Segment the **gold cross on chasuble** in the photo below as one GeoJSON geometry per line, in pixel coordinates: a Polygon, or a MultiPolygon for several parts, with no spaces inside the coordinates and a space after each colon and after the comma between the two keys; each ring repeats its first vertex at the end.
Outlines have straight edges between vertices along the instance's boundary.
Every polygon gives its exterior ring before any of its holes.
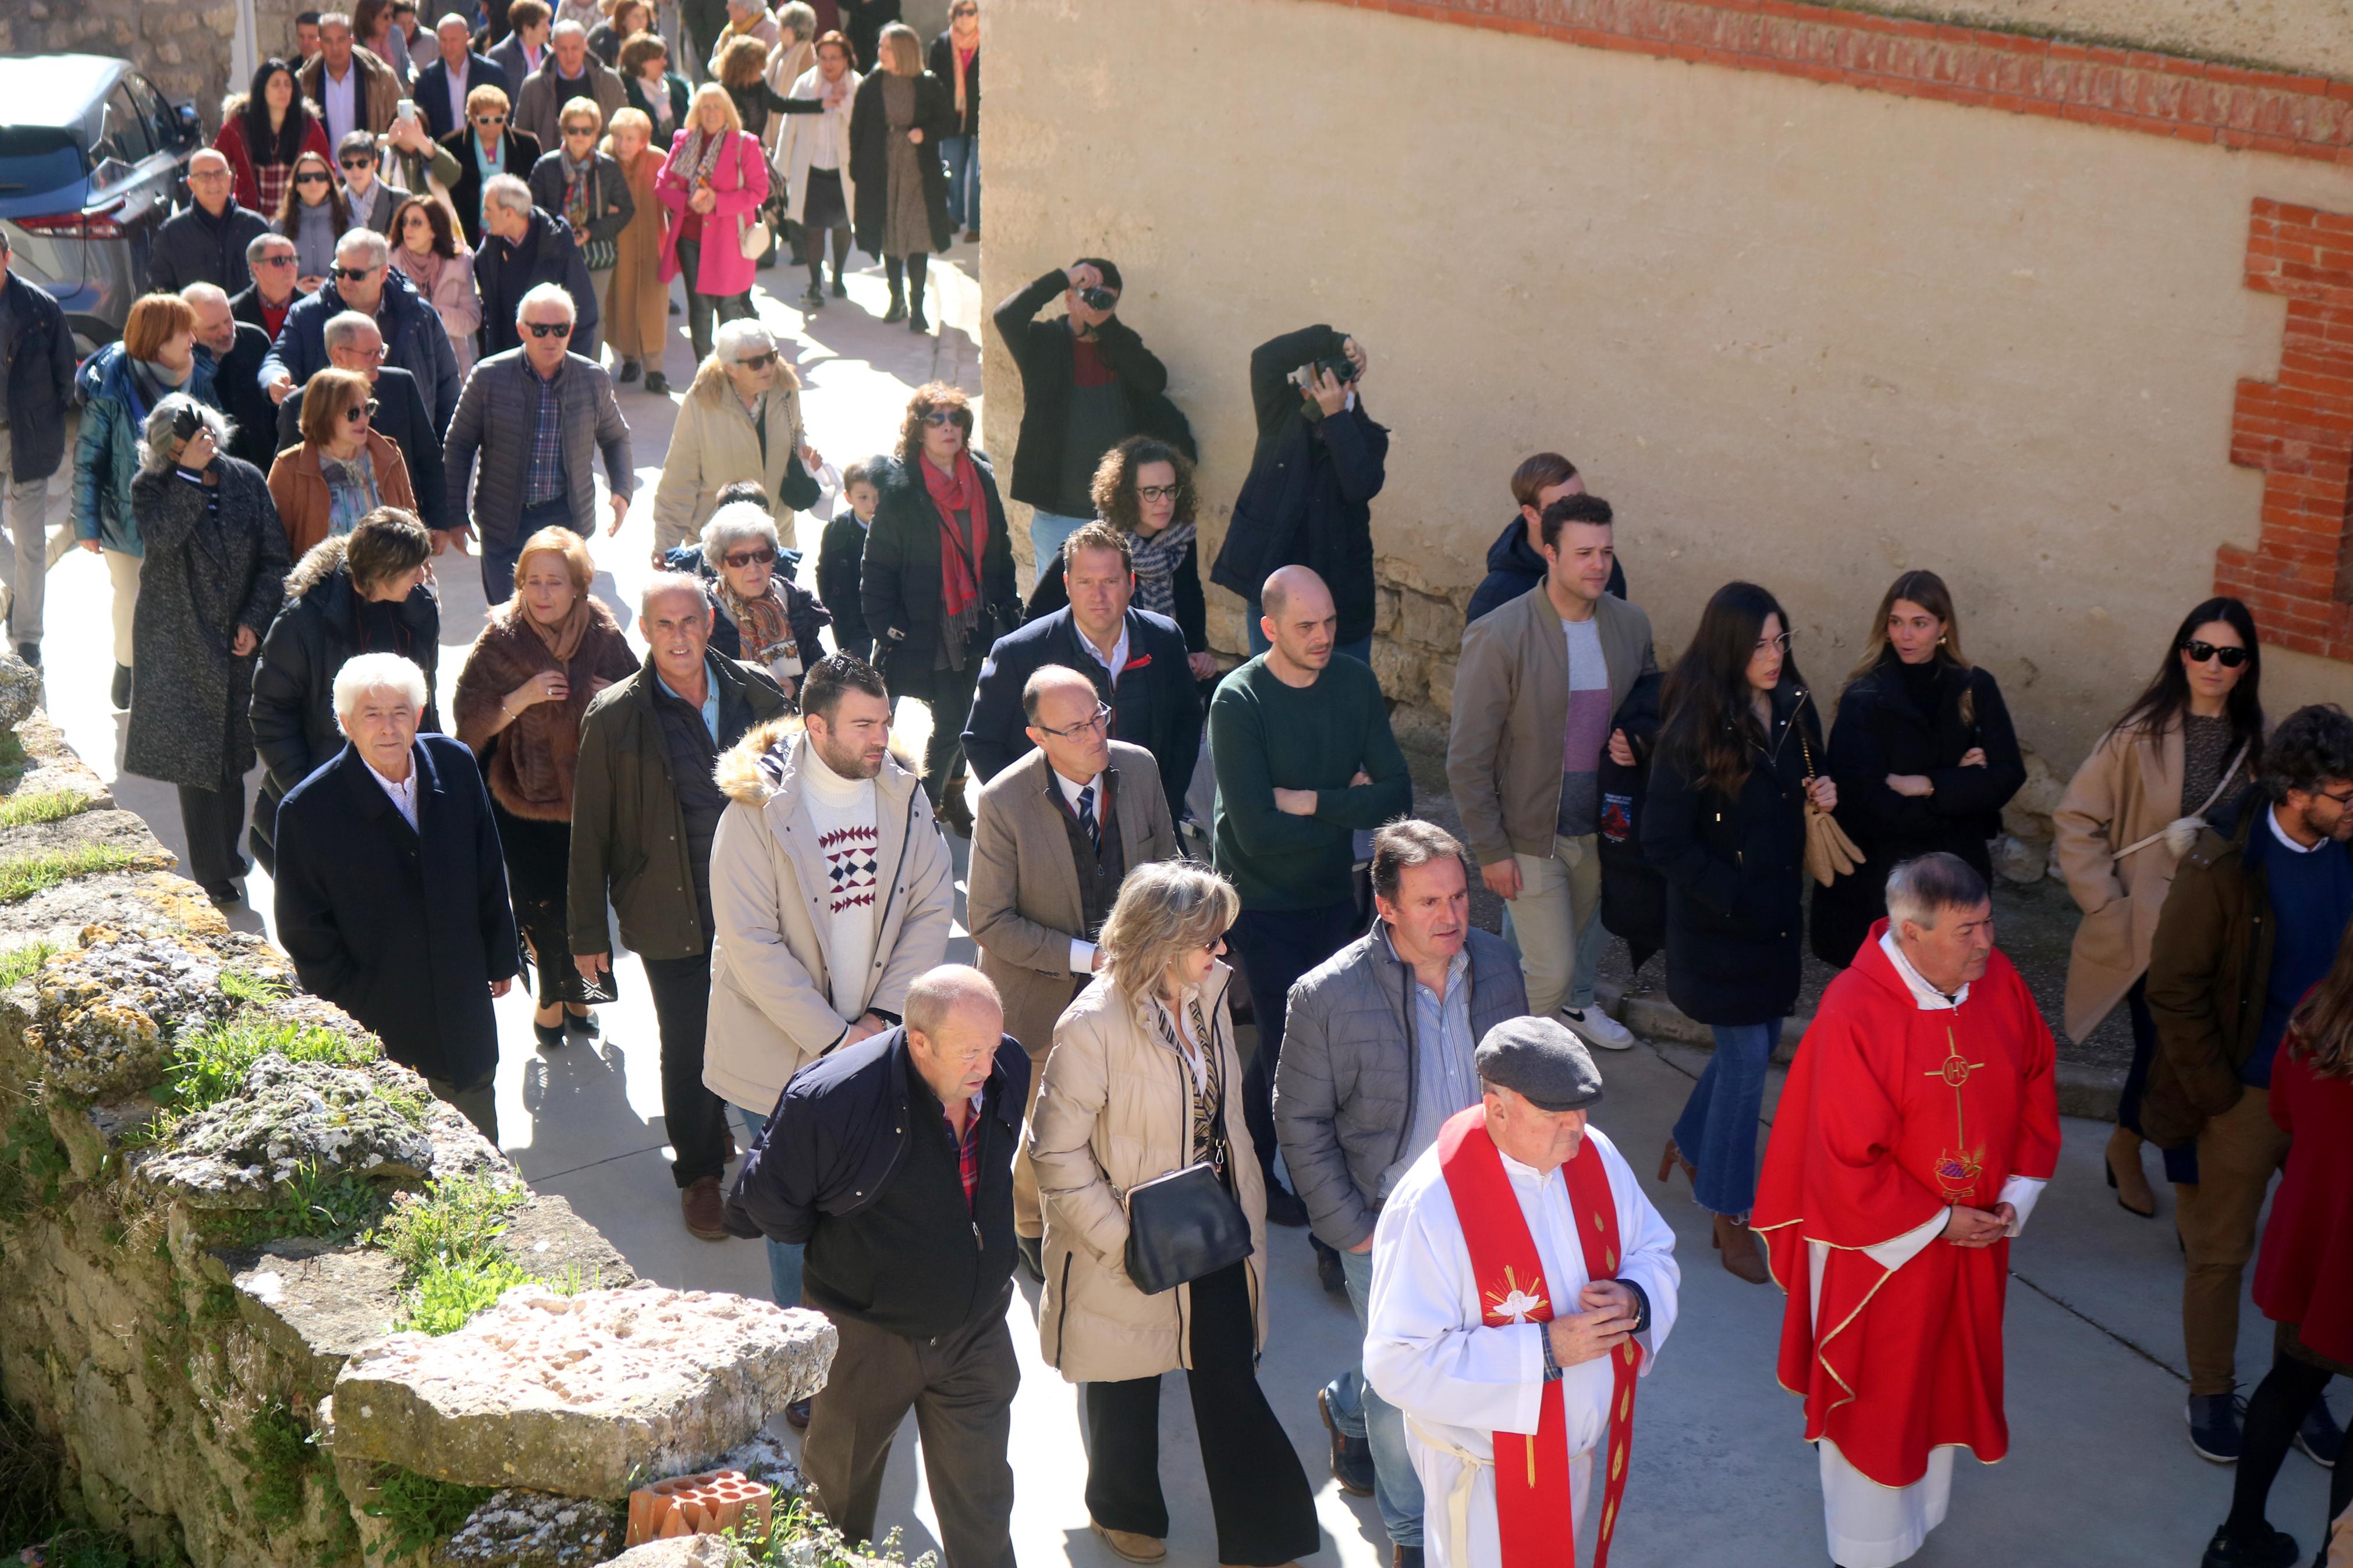
{"type": "Polygon", "coordinates": [[[1986,1064],[1967,1062],[1959,1051],[1950,1023],[1947,1025],[1948,1054],[1938,1068],[1922,1075],[1940,1079],[1953,1089],[1955,1103],[1954,1144],[1939,1151],[1933,1172],[1946,1197],[1957,1201],[1973,1196],[1982,1168],[1982,1149],[1973,1149],[1968,1146],[1965,1124],[1965,1087],[1973,1072],[1986,1064]]]}

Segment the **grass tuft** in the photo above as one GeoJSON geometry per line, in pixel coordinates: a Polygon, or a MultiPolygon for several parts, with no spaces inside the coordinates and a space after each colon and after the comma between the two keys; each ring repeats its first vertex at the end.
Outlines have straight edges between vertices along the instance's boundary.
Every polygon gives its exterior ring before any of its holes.
{"type": "MultiPolygon", "coordinates": [[[[156,1096],[166,1123],[241,1094],[247,1073],[263,1056],[275,1053],[291,1061],[356,1067],[378,1058],[375,1047],[328,1028],[274,1020],[248,1013],[178,1039],[164,1085],[156,1096]]],[[[421,1126],[426,1109],[420,1098],[413,1107],[401,1106],[402,1114],[421,1126]]],[[[223,990],[229,992],[231,971],[223,974],[223,990]]],[[[260,984],[248,976],[247,984],[260,984]]]]}
{"type": "Polygon", "coordinates": [[[47,1117],[38,1105],[25,1100],[0,1135],[0,1220],[15,1220],[36,1209],[50,1209],[56,1206],[70,1164],[52,1131],[47,1117]]]}
{"type": "Polygon", "coordinates": [[[457,1332],[477,1313],[491,1306],[511,1287],[533,1281],[534,1276],[503,1254],[457,1264],[432,1262],[417,1279],[407,1295],[406,1307],[394,1330],[411,1330],[436,1336],[457,1332]]]}
{"type": "Polygon", "coordinates": [[[327,1237],[343,1239],[359,1236],[385,1212],[385,1191],[371,1178],[351,1171],[322,1173],[314,1163],[306,1163],[273,1191],[270,1203],[260,1209],[231,1211],[212,1228],[212,1234],[232,1245],[290,1237],[327,1237]]]}
{"type": "Polygon", "coordinates": [[[0,991],[10,988],[37,973],[48,959],[60,950],[58,943],[43,939],[0,952],[0,991]]]}
{"type": "Polygon", "coordinates": [[[249,1447],[232,1451],[248,1472],[253,1520],[266,1528],[301,1520],[307,1506],[309,1473],[322,1462],[311,1430],[282,1399],[272,1399],[258,1413],[248,1431],[249,1447]]]}
{"type": "Polygon", "coordinates": [[[405,1558],[443,1540],[461,1529],[469,1516],[492,1495],[492,1489],[468,1486],[435,1479],[390,1465],[381,1465],[373,1478],[377,1494],[364,1512],[385,1523],[389,1531],[379,1550],[388,1559],[405,1558]]]}
{"type": "MultiPolygon", "coordinates": [[[[528,1200],[528,1192],[518,1186],[504,1186],[477,1174],[437,1181],[425,1194],[406,1194],[396,1199],[387,1218],[365,1239],[385,1250],[399,1263],[408,1286],[406,1308],[396,1327],[439,1335],[455,1331],[512,1286],[539,1279],[514,1259],[501,1241],[512,1214],[528,1200]]],[[[566,1282],[578,1289],[576,1268],[566,1282]]]]}
{"type": "Polygon", "coordinates": [[[77,791],[51,789],[0,797],[0,830],[61,821],[90,808],[93,798],[77,791]]]}
{"type": "Polygon", "coordinates": [[[0,903],[20,901],[56,885],[87,877],[121,870],[134,865],[141,858],[137,851],[116,845],[89,845],[63,850],[49,850],[0,858],[0,903]]]}
{"type": "Polygon", "coordinates": [[[219,979],[219,988],[224,994],[247,1005],[257,1006],[282,999],[290,994],[290,988],[280,979],[257,975],[234,968],[224,971],[219,979]]]}

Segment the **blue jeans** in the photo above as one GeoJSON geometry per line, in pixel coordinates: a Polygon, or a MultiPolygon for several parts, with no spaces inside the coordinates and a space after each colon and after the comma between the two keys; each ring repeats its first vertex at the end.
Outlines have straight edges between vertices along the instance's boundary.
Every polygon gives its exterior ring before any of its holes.
{"type": "Polygon", "coordinates": [[[1081,527],[1092,521],[1092,517],[1075,517],[1033,509],[1030,530],[1036,572],[1041,576],[1048,564],[1060,552],[1063,542],[1081,527]]]}
{"type": "Polygon", "coordinates": [[[950,178],[946,207],[952,226],[976,232],[980,226],[980,201],[981,192],[977,135],[944,137],[939,145],[950,178]]]}
{"type": "Polygon", "coordinates": [[[1755,1199],[1757,1133],[1767,1062],[1781,1036],[1783,1020],[1777,1018],[1763,1024],[1713,1026],[1715,1051],[1671,1133],[1680,1152],[1695,1165],[1694,1195],[1701,1205],[1715,1214],[1738,1218],[1747,1215],[1755,1199]]]}
{"type": "MultiPolygon", "coordinates": [[[[772,1280],[772,1295],[776,1305],[788,1309],[802,1304],[804,1245],[786,1244],[772,1239],[765,1241],[772,1280]]],[[[733,1108],[745,1131],[747,1142],[755,1142],[764,1133],[768,1118],[737,1105],[733,1108]]]]}
{"type": "MultiPolygon", "coordinates": [[[[1261,623],[1264,614],[1262,603],[1254,597],[1246,602],[1247,633],[1250,652],[1254,657],[1269,652],[1271,645],[1263,633],[1261,623]]],[[[1372,637],[1368,635],[1363,638],[1336,644],[1335,651],[1355,658],[1359,662],[1369,665],[1372,637]]]]}
{"type": "MultiPolygon", "coordinates": [[[[1381,1397],[1363,1377],[1361,1362],[1327,1384],[1324,1394],[1335,1424],[1345,1436],[1368,1439],[1376,1469],[1376,1503],[1392,1543],[1419,1547],[1423,1542],[1423,1491],[1406,1447],[1402,1412],[1381,1397]]],[[[1361,1328],[1367,1324],[1373,1254],[1367,1251],[1339,1253],[1348,1297],[1361,1328]]]]}
{"type": "Polygon", "coordinates": [[[482,584],[488,604],[492,606],[506,603],[514,594],[514,574],[523,544],[540,530],[552,526],[573,527],[573,515],[567,495],[558,495],[555,499],[523,508],[512,535],[502,542],[494,542],[484,536],[478,541],[482,584]]]}

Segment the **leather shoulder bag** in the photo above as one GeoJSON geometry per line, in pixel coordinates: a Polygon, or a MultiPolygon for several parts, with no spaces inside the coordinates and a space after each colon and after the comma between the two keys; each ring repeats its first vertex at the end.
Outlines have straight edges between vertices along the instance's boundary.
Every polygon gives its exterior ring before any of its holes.
{"type": "MultiPolygon", "coordinates": [[[[1203,1278],[1247,1258],[1253,1249],[1249,1222],[1225,1184],[1229,1153],[1224,1112],[1223,1078],[1218,1040],[1207,1026],[1197,999],[1192,1015],[1218,1088],[1218,1111],[1212,1136],[1211,1158],[1135,1185],[1127,1194],[1129,1229],[1124,1262],[1131,1281],[1145,1294],[1153,1296],[1203,1278]]],[[[1182,1045],[1163,1009],[1154,1004],[1164,1037],[1176,1051],[1190,1082],[1182,1045]]]]}

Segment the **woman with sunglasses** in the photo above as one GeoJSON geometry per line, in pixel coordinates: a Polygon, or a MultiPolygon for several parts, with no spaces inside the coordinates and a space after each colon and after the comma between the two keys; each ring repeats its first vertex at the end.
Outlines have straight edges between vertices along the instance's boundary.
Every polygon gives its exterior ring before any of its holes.
{"type": "Polygon", "coordinates": [[[449,200],[456,212],[469,247],[479,253],[482,240],[481,195],[485,182],[501,173],[526,179],[543,152],[535,138],[511,126],[512,107],[507,93],[495,86],[484,85],[470,89],[466,100],[467,123],[442,139],[440,145],[458,160],[459,174],[449,188],[449,200]]]}
{"type": "MultiPolygon", "coordinates": [[[[2204,816],[2255,778],[2265,731],[2260,697],[2261,655],[2253,616],[2241,600],[2224,595],[2197,605],[2178,627],[2158,672],[2078,769],[2052,818],[2056,857],[2069,890],[2084,914],[2074,934],[2065,994],[2065,1032],[2082,1042],[2123,1002],[2130,1021],[2134,1049],[2107,1151],[2108,1178],[2121,1206],[2142,1217],[2154,1217],[2158,1204],[2142,1165],[2140,1105],[2156,1042],[2156,1028],[2145,999],[2145,980],[2158,922],[2179,858],[2189,848],[2204,816]]],[[[2165,1152],[2166,1177],[2177,1184],[2198,1181],[2194,1148],[2165,1152]]]]}
{"type": "Polygon", "coordinates": [[[1682,1012],[1712,1028],[1715,1049],[1669,1137],[1658,1173],[1662,1184],[1679,1165],[1714,1220],[1714,1243],[1726,1269],[1749,1283],[1766,1283],[1767,1268],[1747,1218],[1755,1199],[1757,1131],[1767,1064],[1799,994],[1807,805],[1830,812],[1839,804],[1836,785],[1815,767],[1823,752],[1819,716],[1792,654],[1788,618],[1773,595],[1757,584],[1736,581],[1717,590],[1663,687],[1662,728],[1641,818],[1641,849],[1668,882],[1666,946],[1668,994],[1682,1012]]]}
{"type": "Polygon", "coordinates": [[[330,368],[313,374],[303,391],[300,422],[302,444],[280,451],[271,468],[268,481],[293,556],[299,557],[325,537],[348,535],[364,517],[385,505],[414,513],[417,505],[404,458],[393,441],[370,428],[375,405],[371,383],[363,373],[330,368]]]}
{"type": "Polygon", "coordinates": [[[297,250],[297,289],[306,296],[316,292],[333,270],[336,241],[353,226],[330,157],[326,153],[307,152],[297,156],[289,185],[272,221],[272,230],[295,243],[297,250]]]}
{"type": "Polygon", "coordinates": [[[758,486],[764,505],[806,510],[820,498],[816,476],[823,461],[807,444],[797,375],[765,327],[754,319],[729,320],[718,329],[713,347],[681,402],[655,495],[653,553],[658,565],[667,552],[698,538],[728,485],[746,480],[758,486]]]}
{"type": "Polygon", "coordinates": [[[717,656],[759,665],[776,679],[787,699],[796,699],[803,671],[825,655],[819,634],[832,618],[816,598],[792,580],[801,559],[800,552],[784,549],[757,485],[739,482],[724,488],[719,506],[702,530],[699,547],[689,545],[672,553],[669,563],[677,569],[697,572],[707,583],[715,605],[709,646],[717,656]]]}
{"type": "Polygon", "coordinates": [[[513,569],[513,596],[493,607],[459,674],[451,708],[457,736],[475,752],[490,793],[516,921],[537,971],[534,1034],[542,1048],[559,1047],[569,1032],[590,1038],[597,1034],[584,981],[571,960],[567,910],[573,802],[583,715],[596,693],[636,672],[639,664],[609,609],[588,592],[596,570],[586,543],[566,526],[542,528],[523,542],[513,569]]]}
{"type": "Polygon", "coordinates": [[[332,147],[318,114],[302,100],[293,69],[285,60],[272,58],[258,67],[248,92],[225,103],[222,125],[212,145],[229,159],[235,177],[236,203],[267,216],[281,210],[297,157],[305,152],[330,158],[332,147]]]}
{"type": "Polygon", "coordinates": [[[379,178],[382,152],[374,134],[363,129],[352,132],[343,138],[337,150],[337,163],[342,174],[341,194],[353,226],[390,236],[392,214],[410,192],[379,178]]]}
{"type": "Polygon", "coordinates": [[[458,241],[456,227],[445,205],[432,198],[412,195],[396,206],[390,223],[390,266],[406,278],[421,298],[433,307],[453,351],[461,380],[476,362],[481,304],[473,283],[473,251],[458,241]]]}

